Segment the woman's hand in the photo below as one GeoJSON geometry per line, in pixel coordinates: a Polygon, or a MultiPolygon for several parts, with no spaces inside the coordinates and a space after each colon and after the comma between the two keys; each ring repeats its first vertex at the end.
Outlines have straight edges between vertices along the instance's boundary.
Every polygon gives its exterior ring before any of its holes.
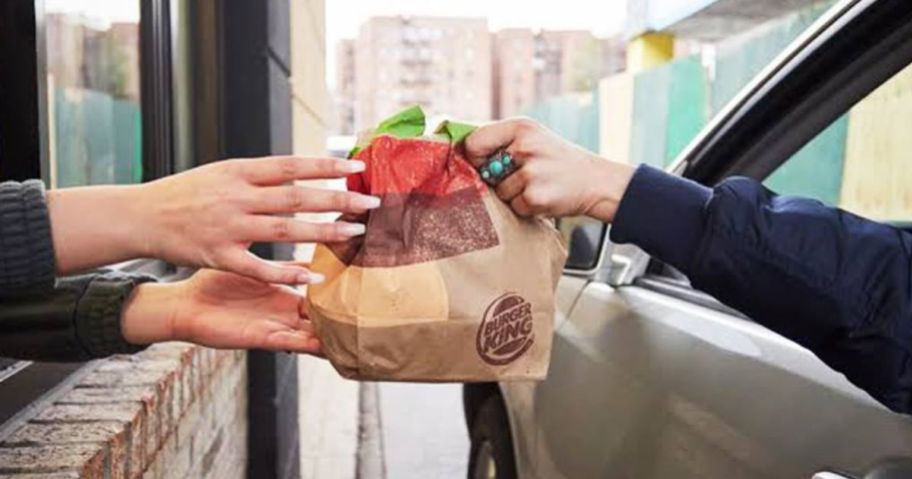
{"type": "Polygon", "coordinates": [[[562,139],[548,129],[529,119],[519,118],[505,120],[480,127],[466,139],[466,151],[470,160],[477,166],[483,165],[489,156],[502,149],[508,152],[519,167],[495,188],[497,196],[510,205],[516,213],[522,216],[541,215],[551,217],[586,215],[607,222],[613,221],[614,214],[633,173],[634,168],[628,165],[606,160],[562,139]]]}
{"type": "Polygon", "coordinates": [[[356,193],[290,185],[294,180],[340,178],[363,170],[364,163],[356,161],[286,157],[268,157],[258,159],[230,160],[213,163],[143,185],[90,187],[54,190],[47,193],[59,273],[65,274],[139,257],[155,257],[180,265],[219,269],[274,283],[295,284],[319,281],[319,276],[310,274],[304,267],[262,260],[247,250],[253,242],[317,242],[340,241],[364,233],[364,225],[340,222],[319,224],[300,220],[288,215],[303,212],[337,212],[358,214],[379,206],[379,199],[356,193]]]}
{"type": "Polygon", "coordinates": [[[147,283],[137,286],[125,305],[121,316],[122,328],[125,339],[133,344],[148,344],[165,341],[180,340],[215,348],[236,349],[259,349],[320,355],[320,345],[306,312],[306,301],[303,294],[289,286],[269,284],[234,274],[210,270],[201,270],[187,280],[171,283],[147,283]]]}

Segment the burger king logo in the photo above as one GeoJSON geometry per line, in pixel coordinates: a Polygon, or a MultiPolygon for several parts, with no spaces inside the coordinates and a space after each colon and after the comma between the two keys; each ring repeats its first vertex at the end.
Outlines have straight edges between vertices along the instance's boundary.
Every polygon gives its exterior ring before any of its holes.
{"type": "Polygon", "coordinates": [[[485,362],[494,365],[504,365],[514,361],[531,347],[534,341],[533,326],[532,305],[516,293],[508,293],[493,301],[486,310],[482,321],[478,329],[476,340],[476,345],[478,353],[485,362]]]}

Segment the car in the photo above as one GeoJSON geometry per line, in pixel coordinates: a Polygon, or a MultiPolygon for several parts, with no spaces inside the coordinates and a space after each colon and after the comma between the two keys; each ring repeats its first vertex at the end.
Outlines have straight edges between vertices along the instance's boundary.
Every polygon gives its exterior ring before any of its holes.
{"type": "MultiPolygon", "coordinates": [[[[464,384],[463,405],[471,442],[469,478],[678,478],[792,477],[815,478],[912,477],[912,418],[887,410],[803,347],[761,326],[691,286],[683,275],[631,245],[613,245],[608,239],[608,225],[574,220],[559,225],[570,239],[570,258],[558,288],[552,356],[548,377],[545,381],[464,384]]],[[[860,0],[838,2],[755,78],[707,125],[669,167],[669,171],[711,186],[734,174],[765,180],[854,105],[907,68],[912,60],[912,5],[906,0],[860,0]]],[[[891,174],[912,170],[911,152],[902,167],[891,174]]],[[[912,196],[912,182],[906,182],[906,194],[912,196]]],[[[911,109],[906,130],[912,135],[911,109]]]]}

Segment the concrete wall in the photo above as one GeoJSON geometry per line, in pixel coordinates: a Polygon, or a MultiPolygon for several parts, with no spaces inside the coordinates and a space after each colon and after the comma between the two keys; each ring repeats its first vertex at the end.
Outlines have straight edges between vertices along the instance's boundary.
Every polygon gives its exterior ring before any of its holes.
{"type": "Polygon", "coordinates": [[[324,0],[297,0],[291,2],[291,65],[293,144],[293,153],[301,155],[321,155],[325,150],[326,133],[329,122],[328,113],[328,92],[325,80],[325,9],[324,0]]]}
{"type": "MultiPolygon", "coordinates": [[[[325,0],[299,0],[291,2],[291,63],[293,151],[295,155],[307,157],[326,157],[326,139],[330,123],[329,112],[329,94],[325,79],[326,56],[325,31],[325,0]]],[[[300,244],[296,246],[295,257],[301,260],[308,260],[312,255],[314,246],[310,244],[300,244]]],[[[338,181],[309,181],[299,183],[306,186],[342,188],[345,183],[338,181]]],[[[334,219],[333,215],[321,214],[298,215],[307,221],[330,221],[334,219]]]]}

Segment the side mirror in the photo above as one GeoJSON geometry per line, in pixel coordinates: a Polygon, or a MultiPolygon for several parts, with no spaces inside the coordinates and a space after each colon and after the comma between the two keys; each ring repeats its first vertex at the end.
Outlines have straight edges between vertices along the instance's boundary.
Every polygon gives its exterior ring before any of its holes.
{"type": "Polygon", "coordinates": [[[565,218],[557,222],[557,226],[568,246],[569,255],[565,267],[568,270],[582,272],[590,271],[597,268],[602,255],[607,229],[605,224],[586,218],[565,218]]]}

